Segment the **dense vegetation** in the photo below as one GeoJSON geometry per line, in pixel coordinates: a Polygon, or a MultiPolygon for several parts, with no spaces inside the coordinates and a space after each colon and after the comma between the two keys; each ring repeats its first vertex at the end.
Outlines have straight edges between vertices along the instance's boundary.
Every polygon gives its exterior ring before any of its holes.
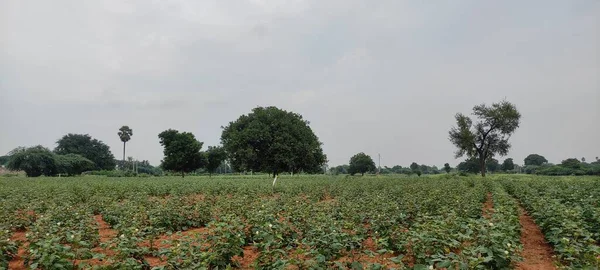
{"type": "Polygon", "coordinates": [[[520,249],[518,211],[519,201],[531,212],[554,247],[561,264],[574,267],[598,266],[600,210],[597,198],[600,194],[599,178],[572,178],[508,177],[487,181],[476,178],[443,176],[425,178],[389,177],[334,177],[316,176],[284,177],[272,190],[271,181],[262,176],[195,178],[126,178],[118,181],[100,177],[89,177],[21,181],[13,178],[0,179],[0,205],[3,210],[0,215],[0,248],[3,262],[11,260],[19,243],[10,239],[15,231],[26,230],[30,245],[21,262],[48,269],[48,265],[59,265],[71,270],[75,259],[80,264],[98,264],[110,268],[141,268],[162,267],[172,269],[226,266],[272,268],[295,266],[302,268],[343,267],[356,268],[360,264],[374,268],[436,267],[485,268],[511,268],[519,258],[520,249]],[[97,233],[99,216],[115,230],[115,237],[104,239],[97,233]],[[492,194],[494,211],[485,216],[481,210],[488,193],[492,194]],[[203,227],[195,233],[168,234],[203,227]],[[253,259],[243,263],[239,256],[253,259]],[[104,258],[101,262],[91,257],[104,258]]]}
{"type": "Polygon", "coordinates": [[[300,172],[315,173],[322,173],[327,159],[321,147],[322,144],[309,126],[309,122],[303,119],[301,115],[274,107],[258,107],[253,109],[251,113],[243,115],[223,128],[221,142],[227,154],[231,164],[236,171],[247,171],[271,173],[275,176],[282,172],[296,173],[300,172]]]}

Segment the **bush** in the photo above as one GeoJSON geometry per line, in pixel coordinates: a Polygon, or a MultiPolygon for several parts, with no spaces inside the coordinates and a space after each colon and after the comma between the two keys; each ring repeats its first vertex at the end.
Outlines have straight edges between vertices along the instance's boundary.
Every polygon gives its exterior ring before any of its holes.
{"type": "Polygon", "coordinates": [[[64,174],[71,176],[75,175],[79,175],[83,172],[94,168],[95,164],[88,159],[80,155],[74,154],[67,154],[65,155],[57,155],[55,156],[57,171],[57,173],[64,174]]]}
{"type": "Polygon", "coordinates": [[[56,173],[56,164],[55,155],[48,149],[40,145],[28,148],[19,148],[11,151],[11,157],[6,167],[11,170],[16,171],[24,171],[28,177],[37,177],[42,175],[51,176],[56,173]]]}

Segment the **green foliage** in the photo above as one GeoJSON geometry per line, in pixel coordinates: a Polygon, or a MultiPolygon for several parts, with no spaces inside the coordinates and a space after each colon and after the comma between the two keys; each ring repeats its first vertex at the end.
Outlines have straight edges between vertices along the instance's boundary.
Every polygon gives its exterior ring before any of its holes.
{"type": "Polygon", "coordinates": [[[215,172],[226,158],[227,158],[227,155],[224,149],[224,148],[217,146],[209,146],[207,151],[206,152],[206,158],[207,162],[206,167],[207,171],[211,174],[215,172]]]}
{"type": "Polygon", "coordinates": [[[565,164],[549,166],[542,166],[534,169],[536,170],[528,171],[526,169],[526,173],[545,175],[561,176],[570,175],[600,175],[600,164],[595,162],[593,163],[578,163],[573,160],[566,160],[565,164]]]}
{"type": "Polygon", "coordinates": [[[544,157],[540,155],[536,154],[529,154],[524,160],[524,164],[525,166],[530,165],[540,166],[548,162],[548,160],[544,157]]]}
{"type": "Polygon", "coordinates": [[[30,177],[37,177],[42,175],[51,176],[55,174],[57,169],[56,165],[55,156],[50,150],[40,145],[28,148],[19,148],[11,151],[11,158],[7,165],[7,169],[18,171],[25,171],[26,175],[30,177]]]}
{"type": "Polygon", "coordinates": [[[196,140],[195,136],[191,133],[187,132],[180,132],[176,130],[169,129],[159,134],[160,143],[164,148],[164,158],[161,165],[163,169],[181,173],[182,177],[186,173],[194,171],[202,167],[206,163],[204,155],[200,151],[202,147],[203,143],[196,140]]]}
{"type": "Polygon", "coordinates": [[[350,175],[354,175],[357,173],[359,173],[363,175],[368,172],[373,172],[377,169],[376,168],[375,164],[371,157],[361,152],[351,157],[350,161],[349,162],[348,172],[350,175]]]}
{"type": "Polygon", "coordinates": [[[121,141],[125,143],[129,141],[131,139],[132,133],[132,129],[127,126],[122,126],[119,130],[118,135],[121,141]]]}
{"type": "Polygon", "coordinates": [[[350,165],[338,165],[340,166],[331,167],[329,170],[330,173],[334,175],[343,174],[348,174],[349,166],[350,165]]]}
{"type": "Polygon", "coordinates": [[[96,166],[93,162],[86,158],[80,155],[74,154],[68,154],[64,155],[55,155],[56,167],[56,172],[62,174],[66,174],[70,176],[76,175],[80,175],[82,172],[91,170],[96,166]]]}
{"type": "Polygon", "coordinates": [[[485,162],[497,155],[503,156],[507,154],[511,146],[508,141],[509,137],[519,126],[520,119],[521,115],[513,104],[507,101],[503,101],[499,103],[494,103],[489,107],[484,104],[473,107],[473,115],[481,121],[474,124],[470,118],[460,113],[456,114],[457,126],[452,128],[449,133],[449,140],[458,148],[455,154],[456,158],[466,155],[469,158],[478,158],[480,165],[480,173],[485,177],[485,162]]]}
{"type": "Polygon", "coordinates": [[[561,166],[567,168],[574,169],[578,169],[582,167],[582,164],[578,159],[574,158],[570,158],[565,160],[564,159],[561,163],[561,166]]]}
{"type": "Polygon", "coordinates": [[[510,171],[515,169],[515,165],[512,158],[508,158],[504,160],[501,166],[501,170],[504,171],[510,171]]]}
{"type": "Polygon", "coordinates": [[[94,252],[98,248],[108,248],[101,269],[152,269],[148,255],[161,260],[165,269],[188,269],[241,267],[235,257],[250,252],[257,256],[253,264],[244,267],[265,269],[282,268],[319,269],[372,267],[406,269],[410,266],[438,269],[513,269],[520,258],[520,230],[517,197],[540,225],[555,248],[557,256],[565,266],[576,269],[595,268],[600,218],[597,205],[600,190],[597,177],[557,178],[533,176],[493,176],[491,181],[478,181],[473,177],[431,177],[417,182],[416,177],[381,176],[349,179],[332,176],[283,176],[275,191],[271,189],[271,180],[263,176],[224,176],[209,180],[204,177],[159,177],[145,179],[131,178],[114,179],[93,176],[25,181],[0,178],[0,199],[0,247],[20,245],[13,241],[3,242],[4,236],[19,228],[27,230],[31,249],[26,251],[27,265],[45,269],[91,269],[82,263],[89,258],[103,256],[94,252]],[[117,233],[114,239],[100,241],[94,215],[100,215],[117,233]],[[484,218],[481,209],[487,193],[493,195],[494,211],[484,218]],[[28,218],[16,219],[20,213],[34,213],[28,218]],[[147,245],[148,241],[161,238],[157,246],[147,245]],[[201,227],[194,231],[177,232],[201,227]]]}
{"type": "Polygon", "coordinates": [[[452,169],[449,164],[450,163],[445,163],[444,166],[444,170],[446,173],[450,173],[451,169],[452,169]]]}
{"type": "Polygon", "coordinates": [[[57,146],[54,150],[55,153],[60,155],[73,154],[78,154],[94,162],[96,170],[113,170],[116,165],[113,154],[111,152],[108,146],[101,141],[94,139],[87,134],[73,134],[69,133],[57,141],[57,146]]]}
{"type": "Polygon", "coordinates": [[[0,269],[8,269],[8,265],[11,260],[17,256],[18,247],[18,243],[10,239],[12,231],[8,230],[4,230],[0,230],[0,269]]]}
{"type": "Polygon", "coordinates": [[[596,269],[600,267],[600,234],[600,209],[597,204],[600,191],[597,178],[528,178],[517,180],[504,178],[502,182],[508,192],[518,198],[540,227],[549,243],[553,246],[556,256],[565,267],[571,269],[596,269]]]}
{"type": "Polygon", "coordinates": [[[320,141],[309,126],[309,122],[304,120],[301,115],[272,107],[256,107],[250,114],[240,116],[237,120],[224,127],[221,139],[222,144],[227,153],[233,167],[237,171],[245,171],[264,172],[276,174],[280,172],[322,172],[322,167],[326,161],[326,157],[322,150],[320,141]]]}
{"type": "Polygon", "coordinates": [[[479,162],[478,159],[474,158],[470,158],[458,164],[457,169],[459,172],[470,173],[476,173],[480,172],[479,162]]]}
{"type": "Polygon", "coordinates": [[[10,159],[10,156],[8,155],[4,156],[0,156],[0,166],[6,165],[10,159]]]}
{"type": "Polygon", "coordinates": [[[120,139],[123,143],[123,159],[121,160],[125,161],[126,145],[126,144],[131,138],[133,134],[132,129],[127,126],[122,126],[119,130],[118,135],[120,139]]]}
{"type": "Polygon", "coordinates": [[[486,167],[487,171],[492,172],[492,173],[497,171],[500,170],[501,166],[499,163],[500,162],[496,159],[492,158],[486,162],[486,167]]]}

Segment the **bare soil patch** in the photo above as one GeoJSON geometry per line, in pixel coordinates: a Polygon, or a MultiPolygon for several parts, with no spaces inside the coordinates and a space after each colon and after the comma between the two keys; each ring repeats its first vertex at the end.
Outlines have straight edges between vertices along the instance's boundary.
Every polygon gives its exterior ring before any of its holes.
{"type": "Polygon", "coordinates": [[[16,256],[9,263],[8,269],[23,270],[28,268],[24,265],[24,258],[26,254],[26,251],[29,245],[27,241],[26,234],[26,232],[22,231],[18,231],[13,234],[12,239],[19,242],[20,242],[19,248],[16,256]]]}
{"type": "Polygon", "coordinates": [[[484,203],[482,212],[484,218],[489,219],[491,215],[494,211],[493,206],[493,198],[492,193],[488,192],[486,202],[484,203]]]}
{"type": "Polygon", "coordinates": [[[520,214],[519,219],[522,227],[521,238],[521,242],[523,245],[522,255],[524,259],[522,262],[518,263],[516,269],[529,270],[537,270],[556,269],[552,256],[553,250],[551,246],[546,242],[544,236],[539,228],[523,208],[519,209],[520,214]]]}

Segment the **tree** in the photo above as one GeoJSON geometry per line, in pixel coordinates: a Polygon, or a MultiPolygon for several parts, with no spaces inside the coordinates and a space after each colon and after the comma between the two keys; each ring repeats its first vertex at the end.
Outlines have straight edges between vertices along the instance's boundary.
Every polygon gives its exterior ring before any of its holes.
{"type": "Polygon", "coordinates": [[[519,126],[521,116],[514,105],[505,100],[499,103],[495,103],[488,107],[484,104],[473,107],[473,115],[481,121],[474,124],[470,118],[460,113],[456,114],[457,127],[453,127],[449,133],[449,140],[459,149],[455,152],[456,158],[461,157],[465,155],[470,158],[474,157],[478,158],[481,175],[485,178],[486,161],[496,155],[505,156],[508,152],[511,146],[508,141],[509,138],[519,126]]]}
{"type": "Polygon", "coordinates": [[[326,157],[321,148],[322,144],[309,126],[309,122],[304,120],[301,115],[274,107],[256,107],[247,115],[243,115],[223,129],[221,140],[223,146],[235,171],[257,171],[272,173],[275,178],[281,172],[322,172],[322,167],[326,162],[326,157]]]}
{"type": "Polygon", "coordinates": [[[564,159],[561,163],[561,166],[566,168],[577,169],[581,168],[581,162],[575,158],[570,158],[565,160],[564,159]]]}
{"type": "Polygon", "coordinates": [[[447,174],[448,173],[450,172],[452,168],[450,167],[449,163],[445,163],[444,166],[444,170],[447,174]]]}
{"type": "Polygon", "coordinates": [[[54,154],[48,149],[40,145],[28,148],[21,147],[14,150],[10,153],[11,158],[7,164],[7,169],[18,171],[24,171],[28,177],[37,177],[42,175],[51,176],[56,173],[56,163],[54,154]]]}
{"type": "Polygon", "coordinates": [[[206,152],[206,159],[207,161],[206,168],[209,173],[209,177],[210,176],[218,169],[221,164],[227,157],[225,150],[221,147],[217,146],[209,146],[207,151],[206,152]]]}
{"type": "Polygon", "coordinates": [[[476,173],[480,172],[479,163],[479,162],[477,158],[470,158],[458,164],[457,167],[456,167],[458,171],[462,172],[471,173],[476,173]]]}
{"type": "Polygon", "coordinates": [[[10,156],[8,155],[4,156],[0,156],[0,166],[3,166],[7,164],[10,159],[10,156]]]}
{"type": "Polygon", "coordinates": [[[349,169],[349,165],[338,165],[340,166],[336,166],[329,169],[330,173],[335,174],[333,175],[342,174],[348,174],[349,169]]]}
{"type": "Polygon", "coordinates": [[[73,134],[69,133],[57,141],[57,146],[54,150],[55,153],[60,155],[73,154],[78,154],[92,161],[95,165],[94,170],[114,170],[116,165],[115,159],[108,146],[101,141],[94,139],[89,134],[73,134]]]}
{"type": "Polygon", "coordinates": [[[66,174],[70,176],[76,175],[80,175],[84,171],[92,170],[95,165],[92,161],[80,155],[76,154],[68,154],[64,155],[55,155],[56,167],[56,173],[66,174]]]}
{"type": "Polygon", "coordinates": [[[415,171],[419,169],[419,165],[415,162],[412,162],[410,166],[410,169],[413,171],[415,171]]]}
{"type": "Polygon", "coordinates": [[[581,162],[585,163],[586,161],[585,157],[582,157],[581,160],[581,162]]]}
{"type": "Polygon", "coordinates": [[[123,163],[125,160],[126,146],[126,142],[127,142],[131,139],[132,133],[132,129],[127,126],[122,126],[119,130],[118,135],[120,139],[123,143],[123,163]]]}
{"type": "Polygon", "coordinates": [[[357,173],[361,173],[364,177],[364,173],[369,172],[373,172],[377,169],[373,160],[370,156],[365,154],[366,153],[361,152],[351,157],[349,164],[348,172],[350,175],[354,175],[357,173]]]}
{"type": "Polygon", "coordinates": [[[485,163],[487,163],[486,166],[487,171],[494,172],[498,171],[500,168],[501,167],[498,160],[493,158],[491,158],[485,163]]]}
{"type": "Polygon", "coordinates": [[[548,160],[544,157],[540,155],[536,154],[529,154],[524,160],[524,165],[526,166],[531,165],[540,166],[548,162],[548,160]]]}
{"type": "Polygon", "coordinates": [[[501,168],[504,171],[509,171],[514,170],[515,166],[515,165],[512,158],[508,158],[503,161],[501,168]]]}
{"type": "Polygon", "coordinates": [[[203,143],[196,140],[195,136],[191,133],[187,132],[180,132],[176,130],[170,129],[160,133],[158,136],[160,140],[160,144],[164,147],[164,158],[161,165],[163,169],[181,173],[183,178],[186,172],[192,172],[202,167],[205,163],[205,157],[200,151],[202,147],[203,143]]]}

